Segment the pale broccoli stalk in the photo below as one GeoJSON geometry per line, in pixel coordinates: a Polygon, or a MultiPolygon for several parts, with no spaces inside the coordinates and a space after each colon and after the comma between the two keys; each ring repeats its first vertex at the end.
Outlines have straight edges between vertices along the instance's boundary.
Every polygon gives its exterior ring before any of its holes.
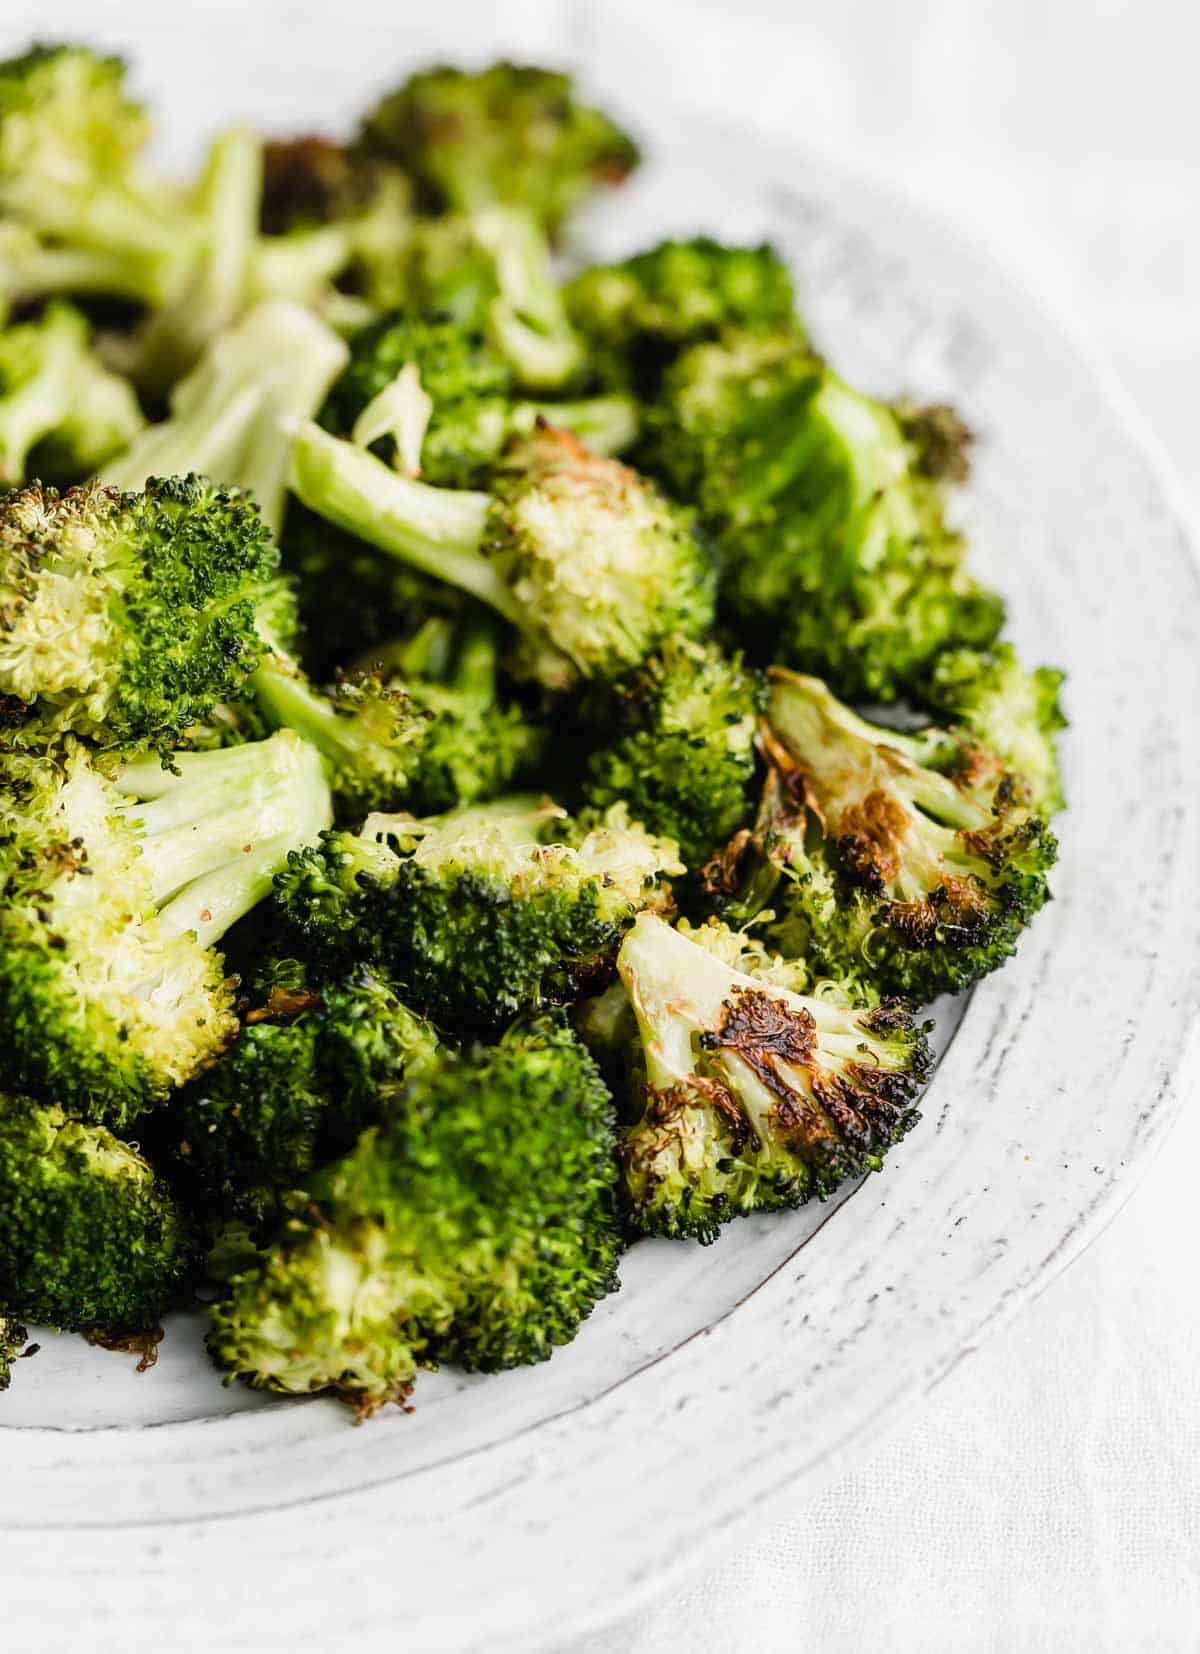
{"type": "Polygon", "coordinates": [[[477,238],[495,261],[498,292],[489,307],[489,327],[498,348],[513,366],[518,382],[528,390],[552,390],[566,385],[580,368],[583,357],[582,343],[567,318],[562,295],[553,274],[548,246],[534,216],[518,207],[494,207],[475,216],[473,223],[477,238]]]}
{"type": "Polygon", "coordinates": [[[142,488],[148,477],[198,472],[251,492],[272,532],[277,533],[282,521],[290,440],[286,421],[314,414],[347,358],[346,344],[323,323],[298,305],[275,299],[252,308],[237,325],[214,340],[191,373],[177,384],[171,396],[169,419],[149,427],[128,450],[103,468],[102,481],[124,489],[142,488]]]}
{"type": "Polygon", "coordinates": [[[915,1122],[914,1097],[929,1064],[923,1034],[903,1007],[855,1001],[831,981],[810,985],[804,964],[788,964],[740,934],[718,926],[674,929],[652,913],[639,918],[622,945],[617,964],[638,1024],[642,1074],[640,1117],[627,1133],[621,1148],[626,1190],[635,1224],[651,1232],[711,1241],[726,1220],[752,1211],[794,1207],[812,1198],[824,1199],[846,1180],[879,1166],[883,1152],[915,1122]]]}
{"type": "Polygon", "coordinates": [[[292,453],[291,487],[312,511],[393,556],[480,599],[521,631],[526,652],[522,668],[550,688],[565,688],[579,678],[614,678],[636,666],[670,633],[696,637],[712,623],[712,567],[687,518],[638,475],[611,459],[593,455],[568,433],[546,426],[509,452],[490,493],[437,489],[397,475],[373,455],[305,423],[297,430],[292,453]]]}
{"type": "Polygon", "coordinates": [[[331,821],[330,797],[318,753],[293,733],[281,732],[264,741],[207,753],[177,753],[169,770],[155,757],[130,762],[113,773],[85,747],[70,739],[50,755],[4,755],[0,847],[0,1017],[5,1029],[7,1074],[19,1088],[47,1099],[70,1094],[76,1112],[118,1127],[166,1097],[220,1051],[236,1032],[235,990],[214,947],[230,926],[264,898],[291,851],[314,842],[331,821]]]}

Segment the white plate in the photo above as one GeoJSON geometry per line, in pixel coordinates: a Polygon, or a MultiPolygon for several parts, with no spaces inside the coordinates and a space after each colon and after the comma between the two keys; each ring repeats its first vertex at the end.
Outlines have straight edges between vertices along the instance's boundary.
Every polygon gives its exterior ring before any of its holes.
{"type": "Polygon", "coordinates": [[[0,1405],[5,1614],[58,1648],[82,1634],[99,1653],[166,1640],[174,1649],[380,1646],[525,1648],[568,1639],[624,1611],[786,1488],[790,1496],[840,1465],[1077,1254],[1119,1203],[1166,1127],[1200,984],[1195,859],[1200,842],[1200,591],[1190,545],[1157,474],[1075,347],[996,266],[905,202],[732,130],[687,122],[674,127],[637,183],[587,226],[588,245],[607,254],[673,230],[771,236],[793,257],[814,332],[848,373],[879,391],[953,397],[983,438],[969,504],[981,568],[1011,599],[1012,631],[1027,659],[1063,663],[1071,672],[1066,768],[1070,798],[1054,904],[1038,919],[1014,963],[975,992],[924,1101],[924,1121],[877,1176],[823,1209],[733,1226],[714,1248],[645,1242],[627,1257],[622,1290],[548,1366],[483,1380],[445,1374],[420,1380],[412,1416],[394,1412],[357,1431],[333,1401],[279,1402],[220,1387],[197,1353],[198,1325],[174,1325],[156,1372],[137,1378],[130,1361],[53,1339],[0,1405]]]}

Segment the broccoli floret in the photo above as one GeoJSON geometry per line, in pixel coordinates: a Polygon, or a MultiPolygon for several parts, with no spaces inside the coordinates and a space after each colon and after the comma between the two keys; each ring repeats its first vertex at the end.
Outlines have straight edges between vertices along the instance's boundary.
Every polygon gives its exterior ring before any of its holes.
{"type": "Polygon", "coordinates": [[[193,265],[205,233],[183,204],[149,185],[139,174],[139,159],[150,129],[143,109],[126,93],[122,60],[100,56],[81,46],[37,46],[22,56],[0,63],[0,212],[87,262],[108,267],[106,280],[85,283],[89,291],[102,290],[157,306],[175,298],[193,265]]]}
{"type": "Polygon", "coordinates": [[[510,363],[479,333],[444,319],[417,317],[403,311],[390,313],[354,337],[349,365],[333,386],[318,422],[336,436],[352,437],[397,470],[439,486],[468,487],[484,482],[513,434],[530,434],[540,416],[578,434],[596,453],[614,453],[630,445],[637,431],[636,405],[626,396],[609,396],[562,403],[539,403],[516,400],[510,363]]]}
{"type": "MultiPolygon", "coordinates": [[[[30,453],[38,445],[62,430],[69,420],[87,420],[87,412],[80,407],[80,397],[91,387],[84,384],[84,367],[88,360],[88,326],[83,316],[67,304],[52,303],[38,319],[8,327],[0,333],[0,487],[16,485],[25,480],[30,453]]],[[[94,363],[94,372],[105,371],[94,363]]]]}
{"type": "Polygon", "coordinates": [[[73,1120],[58,1105],[38,1106],[21,1097],[0,1097],[0,1277],[6,1297],[23,1320],[79,1331],[146,1332],[184,1296],[196,1262],[196,1244],[188,1223],[167,1188],[135,1150],[102,1127],[73,1120]]]}
{"type": "Polygon", "coordinates": [[[484,1372],[540,1361],[571,1340],[598,1300],[616,1288],[621,1243],[615,1205],[614,1127],[611,1100],[588,1054],[559,1022],[545,1018],[510,1031],[498,1045],[421,1071],[388,1121],[366,1133],[353,1152],[306,1183],[304,1210],[286,1226],[261,1264],[236,1278],[227,1297],[214,1306],[209,1348],[218,1364],[257,1387],[299,1394],[334,1389],[366,1415],[389,1401],[404,1401],[419,1368],[444,1358],[484,1372]]]}
{"type": "Polygon", "coordinates": [[[256,609],[269,589],[279,559],[258,512],[243,496],[190,477],[153,479],[137,494],[89,483],[61,493],[32,484],[0,499],[0,693],[9,741],[38,742],[57,730],[72,730],[108,746],[127,748],[178,745],[190,724],[203,721],[218,702],[233,700],[264,649],[256,627],[256,609]]]}
{"type": "Polygon", "coordinates": [[[168,770],[155,757],[104,768],[84,746],[69,738],[52,754],[0,753],[0,1028],[4,1073],[12,1086],[48,1099],[68,1095],[76,1112],[119,1128],[184,1082],[221,1051],[236,1032],[235,993],[215,946],[229,926],[266,896],[290,851],[315,842],[331,820],[329,794],[317,752],[288,731],[264,741],[212,752],[174,754],[168,770]]]}
{"type": "Polygon", "coordinates": [[[314,425],[302,425],[293,443],[292,486],[306,506],[380,549],[483,600],[524,633],[522,671],[551,688],[567,688],[578,678],[619,678],[642,661],[672,633],[700,636],[712,622],[712,563],[688,516],[620,462],[591,454],[569,433],[546,426],[510,448],[489,493],[441,490],[395,475],[373,455],[330,436],[314,425]]]}
{"type": "Polygon", "coordinates": [[[988,651],[954,650],[939,656],[929,676],[918,689],[919,698],[930,710],[950,719],[966,741],[973,741],[1002,763],[1019,788],[1021,800],[1046,820],[1066,807],[1054,737],[1067,723],[1059,702],[1064,673],[1044,665],[1029,673],[1022,670],[1012,645],[1001,642],[988,651]]]}
{"type": "Polygon", "coordinates": [[[385,199],[397,217],[407,216],[410,188],[406,175],[393,164],[364,154],[319,134],[304,134],[265,142],[263,153],[263,184],[260,219],[263,232],[273,236],[355,222],[385,199]]]}
{"type": "Polygon", "coordinates": [[[711,1242],[724,1222],[753,1211],[782,1209],[827,1197],[842,1183],[880,1165],[882,1154],[915,1122],[914,1097],[929,1065],[925,1037],[902,1004],[858,1002],[832,981],[807,985],[804,965],[788,964],[726,927],[672,928],[657,915],[641,915],[623,944],[617,964],[637,1020],[643,1076],[639,1116],[620,1146],[625,1188],[635,1226],[651,1232],[711,1242]]]}
{"type": "Polygon", "coordinates": [[[856,391],[786,338],[739,336],[696,346],[668,370],[642,462],[683,496],[698,503],[716,532],[722,559],[721,603],[738,635],[768,659],[826,676],[842,693],[890,701],[922,679],[935,655],[949,646],[987,646],[1004,618],[1001,600],[968,575],[963,538],[947,525],[943,486],[922,469],[918,454],[891,408],[856,391]]]}
{"type": "Polygon", "coordinates": [[[24,1355],[36,1353],[36,1345],[27,1349],[28,1335],[24,1326],[12,1315],[0,1308],[0,1394],[10,1387],[12,1364],[24,1355]]]}
{"type": "Polygon", "coordinates": [[[650,831],[675,840],[686,867],[694,871],[731,838],[750,813],[747,794],[755,768],[755,734],[763,696],[760,680],[735,657],[726,657],[717,646],[673,638],[618,690],[614,721],[623,732],[590,755],[584,793],[588,805],[603,808],[621,799],[650,831]]]}
{"type": "Polygon", "coordinates": [[[347,346],[325,324],[294,303],[278,299],[259,304],[211,344],[193,371],[173,388],[169,418],[148,427],[130,447],[104,467],[101,481],[121,489],[141,489],[149,477],[199,473],[252,494],[268,527],[276,534],[282,522],[290,439],[286,422],[314,414],[347,358],[347,346]]]}
{"type": "Polygon", "coordinates": [[[563,842],[570,832],[560,809],[526,798],[509,798],[423,821],[399,816],[369,818],[360,834],[327,833],[319,847],[295,854],[276,880],[276,899],[312,954],[330,960],[366,958],[388,969],[404,996],[429,1015],[484,1025],[501,1024],[522,1010],[566,999],[583,983],[608,970],[622,935],[639,909],[667,906],[671,895],[661,879],[683,872],[674,844],[648,835],[618,804],[575,845],[563,842]]]}
{"type": "Polygon", "coordinates": [[[406,1073],[415,1065],[431,1060],[439,1044],[432,1027],[406,1008],[384,977],[362,964],[332,981],[314,985],[303,962],[279,958],[258,975],[237,1040],[209,1071],[183,1090],[165,1116],[183,1189],[202,1211],[207,1225],[238,1218],[262,1239],[265,1226],[280,1218],[280,1199],[318,1165],[349,1149],[362,1131],[382,1117],[406,1073]]]}
{"type": "Polygon", "coordinates": [[[707,236],[684,241],[668,240],[617,263],[591,267],[577,274],[566,288],[567,311],[604,377],[633,384],[652,394],[666,365],[689,345],[718,336],[730,328],[784,334],[801,346],[803,338],[790,271],[773,247],[724,244],[707,236]]]}
{"type": "MultiPolygon", "coordinates": [[[[868,723],[836,700],[820,681],[773,669],[765,742],[770,769],[755,835],[756,853],[766,865],[752,874],[753,906],[769,902],[778,915],[765,934],[781,952],[806,957],[816,970],[922,1001],[965,988],[1013,953],[1020,933],[1048,898],[1047,876],[1058,847],[1044,820],[1024,802],[1026,786],[967,731],[930,728],[908,736],[868,723]]],[[[1043,754],[1036,730],[1031,733],[1036,758],[1043,754]]]]}
{"type": "Polygon", "coordinates": [[[444,66],[414,76],[383,100],[363,123],[360,142],[365,151],[395,160],[415,177],[429,207],[474,213],[498,203],[531,208],[548,232],[553,235],[577,205],[598,187],[621,183],[639,162],[637,146],[605,113],[580,102],[570,77],[543,68],[498,62],[475,74],[444,66]]]}

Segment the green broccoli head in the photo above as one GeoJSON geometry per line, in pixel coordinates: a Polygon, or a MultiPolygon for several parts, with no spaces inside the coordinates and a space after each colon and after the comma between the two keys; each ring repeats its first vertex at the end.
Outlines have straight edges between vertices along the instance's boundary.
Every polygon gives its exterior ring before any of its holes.
{"type": "Polygon", "coordinates": [[[498,62],[475,74],[446,66],[415,75],[383,100],[364,122],[359,143],[368,152],[396,161],[413,175],[430,207],[475,213],[496,204],[520,205],[531,209],[552,235],[578,204],[598,187],[620,184],[639,160],[636,144],[606,114],[579,101],[570,77],[542,68],[498,62]]]}
{"type": "Polygon", "coordinates": [[[392,1117],[366,1134],[354,1150],[306,1184],[304,1210],[285,1227],[261,1263],[234,1279],[227,1297],[214,1307],[209,1347],[217,1363],[257,1387],[295,1393],[334,1389],[366,1414],[389,1401],[404,1401],[419,1367],[446,1358],[485,1372],[542,1360],[571,1339],[599,1299],[615,1289],[621,1242],[615,1207],[614,1124],[610,1097],[585,1051],[558,1020],[543,1018],[511,1030],[498,1045],[419,1071],[392,1117]]]}
{"type": "Polygon", "coordinates": [[[26,1350],[28,1335],[24,1326],[12,1315],[0,1308],[0,1394],[10,1387],[12,1364],[26,1353],[34,1354],[34,1349],[26,1350]]]}
{"type": "Polygon", "coordinates": [[[728,657],[716,646],[674,637],[617,691],[616,721],[620,734],[590,755],[584,793],[589,806],[603,808],[624,799],[633,815],[651,831],[674,840],[687,867],[694,872],[743,825],[749,813],[749,788],[755,769],[755,739],[763,695],[761,681],[735,657],[728,657]]]}
{"type": "Polygon", "coordinates": [[[219,702],[234,699],[263,652],[256,626],[256,606],[276,571],[277,554],[252,502],[199,478],[152,479],[142,493],[126,494],[91,483],[62,493],[35,484],[9,493],[0,503],[0,693],[11,740],[37,742],[61,730],[76,731],[106,746],[128,749],[175,744],[219,702]]]}
{"type": "Polygon", "coordinates": [[[1011,644],[999,643],[987,651],[951,650],[938,657],[917,695],[933,712],[951,720],[967,743],[973,741],[1001,762],[1014,779],[1022,801],[1046,820],[1065,807],[1055,739],[1056,733],[1067,725],[1059,702],[1064,673],[1044,665],[1028,673],[1022,669],[1011,644]]]}
{"type": "Polygon", "coordinates": [[[404,172],[391,163],[365,154],[316,133],[267,140],[263,147],[263,181],[260,208],[261,229],[269,236],[281,236],[336,224],[355,224],[383,205],[398,218],[408,207],[411,188],[404,172]]]}
{"type": "Polygon", "coordinates": [[[688,346],[735,329],[784,334],[795,344],[803,342],[803,331],[795,310],[795,293],[789,268],[771,246],[727,245],[707,236],[684,241],[668,240],[617,263],[585,269],[570,281],[566,294],[568,313],[604,376],[635,384],[644,392],[652,392],[665,366],[688,346]]]}
{"type": "Polygon", "coordinates": [[[69,249],[96,250],[111,268],[106,290],[156,305],[176,294],[196,254],[199,232],[181,205],[143,183],[137,168],[150,129],[144,110],[126,92],[124,62],[75,45],[39,46],[0,65],[0,211],[37,233],[53,238],[69,249]]]}
{"type": "Polygon", "coordinates": [[[929,1065],[925,1037],[903,1005],[857,1002],[832,981],[808,986],[804,964],[786,964],[737,932],[718,926],[673,929],[656,915],[640,916],[624,943],[617,963],[638,1024],[642,1076],[640,1117],[624,1136],[621,1153],[626,1194],[635,1226],[650,1232],[710,1241],[729,1218],[760,1210],[777,1210],[828,1197],[840,1184],[879,1166],[882,1155],[915,1121],[914,1098],[929,1065]]]}
{"type": "Polygon", "coordinates": [[[943,484],[922,467],[920,454],[891,408],[857,392],[787,338],[739,336],[694,347],[669,370],[650,427],[643,463],[700,506],[717,536],[722,560],[721,602],[734,628],[766,657],[825,676],[843,693],[890,701],[921,680],[937,653],[951,646],[986,647],[1004,618],[1000,600],[968,575],[962,538],[947,524],[943,484]]]}
{"type": "Polygon", "coordinates": [[[869,724],[836,700],[820,681],[775,669],[767,717],[766,750],[771,766],[755,836],[758,855],[783,879],[775,893],[760,883],[758,901],[769,900],[778,915],[767,934],[781,951],[807,957],[816,970],[922,1001],[965,988],[1010,956],[1023,929],[1048,898],[1047,875],[1058,850],[1044,820],[1024,802],[1025,788],[1000,759],[960,732],[931,729],[907,736],[869,724]]]}
{"type": "Polygon", "coordinates": [[[39,1106],[20,1097],[0,1097],[0,1273],[7,1299],[24,1320],[80,1331],[145,1332],[184,1297],[197,1260],[194,1236],[168,1189],[136,1151],[103,1128],[70,1119],[58,1105],[39,1106]]]}
{"type": "Polygon", "coordinates": [[[381,1117],[409,1067],[432,1058],[439,1042],[431,1027],[406,1008],[384,977],[362,964],[333,980],[312,986],[311,973],[301,961],[274,958],[257,975],[236,1041],[214,1066],[177,1096],[166,1118],[181,1185],[209,1225],[238,1218],[260,1237],[280,1217],[281,1199],[316,1167],[349,1148],[361,1131],[381,1117]]]}
{"type": "Polygon", "coordinates": [[[390,971],[404,996],[434,1017],[495,1026],[523,1010],[569,998],[579,985],[609,970],[620,939],[638,910],[667,906],[671,895],[662,878],[683,872],[674,844],[650,836],[617,804],[578,844],[566,844],[561,810],[530,799],[513,797],[423,821],[398,816],[369,818],[361,834],[327,833],[319,848],[295,854],[276,881],[276,899],[312,954],[326,959],[369,958],[390,971]]]}
{"type": "Polygon", "coordinates": [[[523,632],[523,650],[517,668],[552,689],[565,689],[581,678],[619,678],[638,665],[670,635],[700,636],[712,625],[714,572],[708,548],[697,538],[690,516],[673,505],[647,481],[617,461],[591,452],[569,433],[544,424],[510,448],[498,469],[490,494],[432,488],[394,474],[374,456],[305,423],[293,439],[292,486],[308,508],[402,561],[476,596],[523,632]]]}
{"type": "Polygon", "coordinates": [[[54,754],[3,753],[0,760],[0,1018],[5,1031],[5,1064],[10,1083],[42,1097],[70,1096],[77,1112],[120,1128],[190,1078],[226,1046],[237,1031],[233,988],[214,945],[232,923],[264,897],[290,850],[315,841],[330,821],[329,794],[316,751],[287,731],[266,741],[201,754],[178,753],[170,771],[153,758],[129,765],[110,776],[87,748],[69,739],[54,754]]]}

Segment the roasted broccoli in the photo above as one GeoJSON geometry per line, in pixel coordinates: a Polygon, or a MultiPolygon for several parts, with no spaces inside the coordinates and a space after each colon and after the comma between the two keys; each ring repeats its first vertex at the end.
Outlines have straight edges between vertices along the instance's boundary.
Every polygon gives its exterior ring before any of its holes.
{"type": "Polygon", "coordinates": [[[636,385],[643,393],[653,393],[667,364],[693,343],[714,338],[733,328],[786,336],[799,346],[804,340],[790,270],[771,246],[727,245],[705,236],[685,241],[668,240],[617,263],[587,268],[574,277],[566,289],[567,314],[588,345],[590,365],[606,380],[636,385]]]}
{"type": "MultiPolygon", "coordinates": [[[[770,770],[759,814],[743,913],[769,903],[777,915],[765,934],[780,952],[806,958],[816,971],[924,1001],[966,987],[1010,956],[1023,929],[1048,898],[1047,875],[1058,849],[1044,819],[1025,801],[1034,788],[978,743],[970,730],[930,728],[906,735],[868,723],[842,704],[819,681],[774,668],[764,742],[770,770]]],[[[1034,724],[1025,738],[1037,764],[1045,762],[1046,738],[1034,724]]]]}
{"type": "Polygon", "coordinates": [[[368,1131],[350,1154],[306,1183],[304,1209],[286,1225],[260,1264],[235,1278],[227,1297],[214,1306],[208,1347],[219,1365],[256,1386],[295,1394],[334,1389],[364,1413],[406,1397],[419,1367],[444,1358],[484,1372],[540,1361],[571,1340],[598,1300],[616,1288],[621,1243],[615,1203],[614,1124],[611,1100],[585,1050],[556,1019],[543,1018],[512,1029],[497,1046],[420,1071],[385,1124],[368,1131]]]}
{"type": "Polygon", "coordinates": [[[619,734],[590,754],[583,796],[589,806],[604,808],[624,799],[634,817],[651,831],[674,840],[688,869],[695,871],[741,827],[752,812],[748,790],[756,765],[754,743],[763,696],[759,679],[737,659],[726,657],[717,646],[674,637],[631,678],[619,685],[612,714],[619,734]]]}
{"type": "Polygon", "coordinates": [[[135,1150],[102,1127],[71,1120],[57,1104],[42,1106],[17,1096],[0,1096],[0,1289],[20,1320],[80,1331],[146,1332],[184,1297],[196,1260],[196,1243],[188,1223],[165,1184],[135,1150]]]}
{"type": "Polygon", "coordinates": [[[528,207],[552,235],[576,206],[597,187],[620,184],[639,162],[637,146],[605,113],[579,102],[570,77],[542,68],[498,62],[475,74],[444,66],[413,76],[365,118],[359,143],[366,152],[399,162],[417,181],[429,207],[475,213],[498,204],[528,207]]]}
{"type": "Polygon", "coordinates": [[[318,985],[302,961],[274,958],[257,973],[236,1041],[211,1069],[177,1095],[163,1118],[181,1188],[210,1227],[230,1218],[241,1219],[262,1239],[265,1225],[280,1218],[280,1200],[318,1165],[349,1149],[363,1130],[383,1117],[403,1078],[414,1066],[432,1059],[439,1045],[435,1031],[402,1003],[386,979],[364,964],[318,985]]]}
{"type": "Polygon", "coordinates": [[[276,898],[309,953],[324,960],[369,959],[389,969],[403,995],[432,1016],[484,1025],[498,1025],[522,1010],[568,998],[579,985],[609,969],[621,936],[639,910],[668,906],[671,892],[662,879],[683,872],[674,844],[651,836],[618,804],[574,845],[564,841],[571,829],[558,808],[527,798],[509,798],[423,821],[399,816],[369,818],[361,834],[327,833],[318,847],[293,854],[276,881],[276,898]]]}
{"type": "Polygon", "coordinates": [[[53,754],[0,753],[0,1073],[12,1087],[49,1099],[69,1097],[74,1111],[119,1129],[217,1056],[236,1032],[235,990],[214,947],[231,924],[268,894],[290,851],[315,843],[331,820],[329,793],[317,752],[289,731],[264,741],[206,753],[176,753],[168,769],[154,756],[109,769],[71,737],[53,754]]]}
{"type": "Polygon", "coordinates": [[[1001,601],[968,575],[962,537],[947,525],[942,485],[921,467],[919,455],[890,407],[856,391],[786,337],[740,335],[694,347],[669,369],[649,428],[643,463],[685,498],[695,500],[715,530],[722,558],[721,604],[733,628],[764,657],[825,676],[843,693],[890,701],[921,681],[937,653],[953,645],[986,647],[1004,618],[1001,601]]]}
{"type": "Polygon", "coordinates": [[[479,598],[523,631],[523,671],[549,687],[567,688],[578,678],[614,678],[637,666],[671,633],[697,637],[712,620],[713,582],[709,555],[694,533],[691,519],[620,462],[591,454],[569,433],[545,426],[509,449],[488,493],[436,489],[394,474],[376,457],[307,423],[300,428],[293,443],[292,486],[306,506],[382,550],[479,598]]]}
{"type": "Polygon", "coordinates": [[[197,477],[152,479],[140,493],[89,484],[60,493],[33,484],[0,500],[0,714],[9,741],[36,743],[67,729],[123,749],[179,744],[190,725],[204,720],[217,702],[234,699],[263,652],[255,616],[274,579],[278,557],[258,512],[246,499],[197,477]]]}
{"type": "Polygon", "coordinates": [[[636,406],[629,398],[617,395],[560,403],[517,401],[511,368],[505,357],[476,332],[446,319],[417,317],[403,311],[390,313],[359,333],[352,342],[350,362],[332,388],[318,419],[334,435],[353,438],[400,472],[440,486],[469,487],[484,483],[512,435],[529,434],[542,416],[577,434],[596,453],[616,453],[630,445],[636,433],[636,406]]]}
{"type": "Polygon", "coordinates": [[[26,1354],[34,1353],[34,1349],[27,1349],[28,1337],[27,1331],[14,1316],[0,1308],[0,1394],[10,1387],[12,1363],[26,1354]]]}
{"type": "Polygon", "coordinates": [[[914,1097],[928,1067],[927,1041],[904,1005],[857,1000],[831,981],[812,982],[803,963],[786,963],[740,933],[715,925],[674,929],[657,915],[644,914],[629,932],[617,961],[636,1018],[640,1044],[639,1117],[620,1145],[625,1189],[634,1225],[651,1232],[711,1242],[725,1221],[748,1212],[797,1206],[811,1198],[824,1199],[846,1180],[878,1167],[883,1154],[915,1121],[914,1097]]]}

